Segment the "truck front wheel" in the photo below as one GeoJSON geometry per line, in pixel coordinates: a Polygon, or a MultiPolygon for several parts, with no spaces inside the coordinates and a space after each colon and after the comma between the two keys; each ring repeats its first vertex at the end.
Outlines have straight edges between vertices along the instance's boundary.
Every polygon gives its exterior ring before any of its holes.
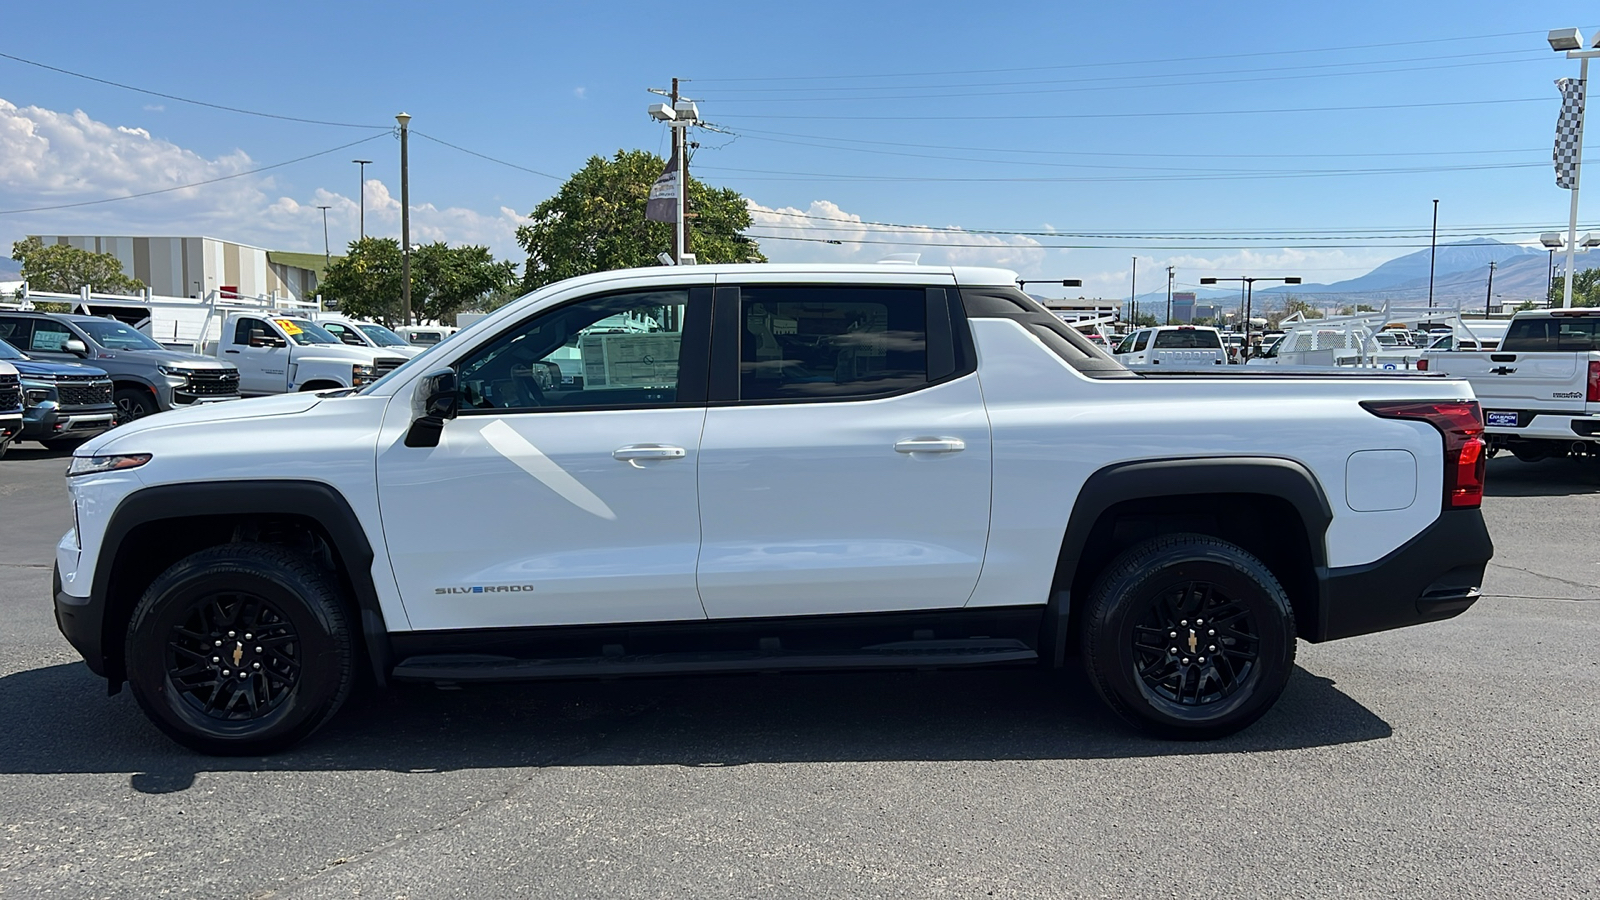
{"type": "Polygon", "coordinates": [[[114,421],[116,425],[121,425],[158,412],[156,403],[149,391],[141,388],[123,388],[115,392],[114,399],[117,408],[114,421]]]}
{"type": "Polygon", "coordinates": [[[1102,573],[1090,591],[1081,629],[1082,653],[1091,681],[1110,708],[1132,725],[1160,737],[1176,739],[1211,739],[1233,733],[1256,721],[1280,696],[1292,671],[1295,652],[1295,629],[1290,601],[1272,572],[1252,555],[1231,543],[1207,536],[1180,533],[1148,540],[1125,551],[1102,573]]]}
{"type": "Polygon", "coordinates": [[[352,689],[353,643],[337,579],[309,559],[280,546],[238,543],[204,549],[176,563],[150,585],[134,610],[126,635],[125,654],[128,681],[137,700],[150,720],[175,741],[203,753],[222,755],[259,755],[282,749],[306,737],[332,717],[352,689]]]}

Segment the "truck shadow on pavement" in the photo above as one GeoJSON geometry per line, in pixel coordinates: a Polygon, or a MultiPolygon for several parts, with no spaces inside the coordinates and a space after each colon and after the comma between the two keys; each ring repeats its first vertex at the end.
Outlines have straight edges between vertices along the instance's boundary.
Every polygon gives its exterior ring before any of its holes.
{"type": "Polygon", "coordinates": [[[36,443],[13,443],[7,451],[5,458],[8,462],[12,462],[24,460],[41,460],[58,459],[64,462],[70,461],[74,451],[70,449],[50,449],[36,443]]]}
{"type": "Polygon", "coordinates": [[[1509,455],[1501,455],[1489,461],[1485,484],[1485,494],[1489,497],[1546,497],[1600,494],[1600,461],[1586,458],[1549,459],[1532,463],[1522,462],[1509,455]]]}
{"type": "Polygon", "coordinates": [[[200,772],[382,770],[423,773],[483,768],[654,765],[709,766],[798,762],[1104,759],[1263,752],[1329,746],[1388,738],[1389,724],[1322,678],[1297,667],[1281,701],[1257,725],[1228,739],[1195,743],[1157,741],[1136,735],[1106,712],[1083,675],[1030,670],[699,677],[473,686],[455,692],[420,686],[359,690],[330,725],[291,751],[268,757],[218,758],[197,755],[169,741],[147,722],[128,692],[107,699],[103,683],[78,662],[19,672],[0,679],[0,774],[129,773],[132,788],[149,794],[187,790],[200,772]]]}

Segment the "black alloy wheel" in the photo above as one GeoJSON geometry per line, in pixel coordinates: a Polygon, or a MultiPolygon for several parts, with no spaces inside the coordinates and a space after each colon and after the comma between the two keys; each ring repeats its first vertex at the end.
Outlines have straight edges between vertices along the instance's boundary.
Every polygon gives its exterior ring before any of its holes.
{"type": "Polygon", "coordinates": [[[179,743],[202,752],[221,755],[253,755],[275,752],[304,738],[326,722],[346,699],[352,687],[354,651],[347,602],[335,577],[306,556],[273,544],[236,543],[204,549],[174,564],[148,587],[129,622],[125,647],[127,678],[136,698],[150,720],[179,743]]]}
{"type": "Polygon", "coordinates": [[[124,388],[115,392],[114,399],[116,407],[114,426],[119,426],[155,413],[159,410],[154,400],[146,390],[135,388],[124,388]]]}
{"type": "Polygon", "coordinates": [[[1231,734],[1258,720],[1279,698],[1294,667],[1295,627],[1289,600],[1274,574],[1253,555],[1230,543],[1209,536],[1182,534],[1151,539],[1125,551],[1102,573],[1089,593],[1081,628],[1082,654],[1092,682],[1110,708],[1131,724],[1162,738],[1208,739],[1231,734]]]}

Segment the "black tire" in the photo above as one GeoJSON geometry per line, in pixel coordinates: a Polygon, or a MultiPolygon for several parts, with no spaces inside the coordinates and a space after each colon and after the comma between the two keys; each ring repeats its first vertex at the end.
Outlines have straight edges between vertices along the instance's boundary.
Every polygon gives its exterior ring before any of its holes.
{"type": "Polygon", "coordinates": [[[1253,723],[1276,702],[1292,673],[1296,647],[1293,614],[1287,596],[1272,572],[1251,554],[1226,541],[1202,535],[1182,534],[1159,537],[1137,545],[1118,556],[1098,578],[1089,594],[1080,630],[1082,655],[1090,679],[1107,705],[1127,722],[1152,735],[1168,739],[1201,740],[1227,736],[1253,723]]]}
{"type": "Polygon", "coordinates": [[[260,755],[286,748],[311,734],[334,715],[351,691],[355,653],[347,609],[336,578],[306,557],[275,545],[238,543],[204,549],[176,563],[153,582],[138,603],[128,627],[125,648],[127,675],[133,694],[148,717],[171,738],[192,749],[212,755],[260,755]]]}
{"type": "Polygon", "coordinates": [[[114,421],[116,425],[122,425],[158,412],[158,408],[155,401],[148,391],[140,388],[123,388],[115,392],[114,399],[117,409],[114,421]]]}

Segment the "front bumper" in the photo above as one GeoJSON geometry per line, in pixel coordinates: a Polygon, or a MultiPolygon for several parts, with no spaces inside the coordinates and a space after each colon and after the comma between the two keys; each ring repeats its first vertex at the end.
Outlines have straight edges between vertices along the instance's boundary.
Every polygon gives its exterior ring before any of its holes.
{"type": "Polygon", "coordinates": [[[1493,554],[1493,545],[1479,509],[1445,510],[1428,528],[1382,559],[1367,565],[1319,569],[1320,619],[1304,636],[1313,641],[1331,640],[1452,618],[1468,609],[1479,598],[1484,572],[1493,554]]]}
{"type": "Polygon", "coordinates": [[[113,426],[116,410],[114,405],[63,410],[57,404],[38,405],[25,410],[20,440],[48,440],[58,438],[88,438],[108,430],[113,426]]]}
{"type": "Polygon", "coordinates": [[[59,630],[68,641],[81,655],[90,669],[97,675],[105,676],[104,658],[102,652],[102,631],[104,611],[104,601],[91,597],[75,597],[63,591],[59,564],[53,568],[52,587],[56,619],[59,630]]]}
{"type": "Polygon", "coordinates": [[[23,427],[23,416],[19,413],[0,414],[0,448],[18,437],[23,427]]]}

